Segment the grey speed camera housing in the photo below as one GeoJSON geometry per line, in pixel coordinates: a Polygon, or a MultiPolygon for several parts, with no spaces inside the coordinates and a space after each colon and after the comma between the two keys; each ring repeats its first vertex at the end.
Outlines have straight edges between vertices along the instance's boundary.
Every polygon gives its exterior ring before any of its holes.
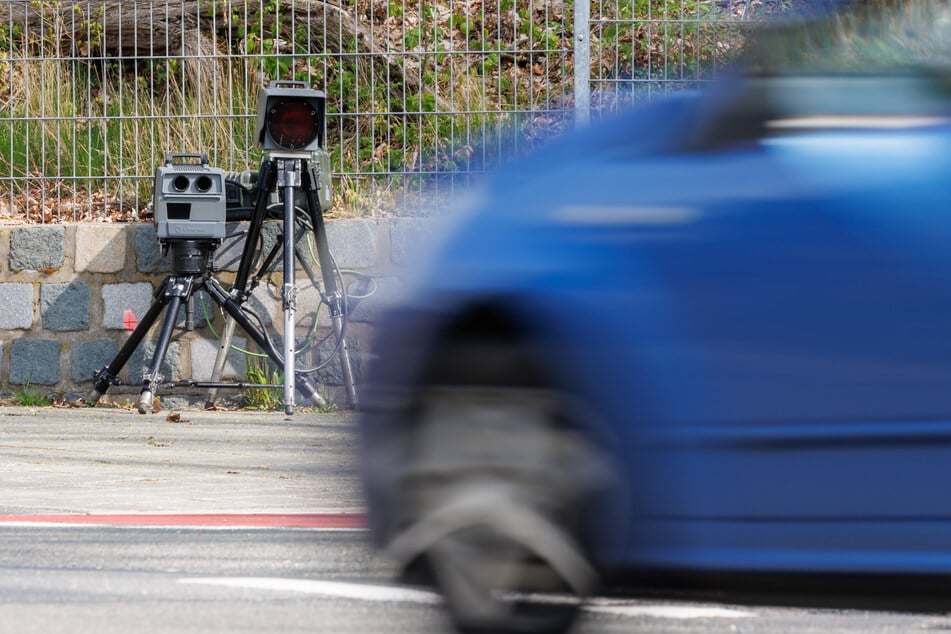
{"type": "Polygon", "coordinates": [[[219,240],[225,237],[226,209],[225,178],[222,170],[208,165],[207,154],[172,153],[166,156],[165,165],[156,169],[153,193],[153,213],[157,236],[161,241],[180,240],[219,240]]]}

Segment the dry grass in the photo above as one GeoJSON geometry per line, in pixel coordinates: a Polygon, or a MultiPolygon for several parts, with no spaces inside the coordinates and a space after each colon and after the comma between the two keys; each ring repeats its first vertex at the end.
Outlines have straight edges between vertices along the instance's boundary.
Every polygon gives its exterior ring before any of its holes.
{"type": "MultiPolygon", "coordinates": [[[[234,172],[256,168],[261,157],[250,136],[258,88],[270,78],[304,79],[328,92],[328,137],[336,179],[334,215],[381,216],[412,202],[422,205],[427,186],[488,168],[497,157],[544,143],[571,123],[573,69],[572,1],[486,0],[343,0],[340,4],[311,0],[284,3],[241,0],[226,2],[120,0],[66,0],[52,4],[17,0],[0,4],[0,222],[56,222],[64,220],[130,221],[141,217],[150,195],[152,173],[167,152],[206,152],[213,163],[234,172]]],[[[638,66],[664,55],[672,64],[671,51],[702,63],[717,53],[705,26],[713,0],[621,0],[599,18],[620,28],[595,30],[600,52],[592,61],[592,76],[635,77],[638,66]],[[641,11],[690,17],[671,28],[649,30],[622,22],[641,11]]]]}

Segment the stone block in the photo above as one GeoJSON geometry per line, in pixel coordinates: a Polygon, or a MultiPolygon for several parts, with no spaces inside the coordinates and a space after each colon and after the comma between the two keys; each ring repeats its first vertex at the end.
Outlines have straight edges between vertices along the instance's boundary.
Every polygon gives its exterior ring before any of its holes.
{"type": "Polygon", "coordinates": [[[33,321],[33,313],[34,291],[32,284],[22,284],[11,283],[7,284],[0,284],[0,329],[28,329],[32,327],[33,321]]]}
{"type": "MultiPolygon", "coordinates": [[[[247,300],[247,307],[254,311],[254,313],[260,317],[265,327],[270,327],[274,322],[274,317],[281,308],[280,288],[272,287],[265,283],[261,283],[250,295],[247,300]]],[[[252,318],[252,321],[258,322],[252,318]]]]}
{"type": "Polygon", "coordinates": [[[59,340],[19,339],[13,341],[10,359],[10,383],[21,385],[54,385],[59,381],[60,373],[60,358],[61,344],[59,340]]]}
{"type": "MultiPolygon", "coordinates": [[[[377,265],[377,221],[356,219],[354,220],[337,220],[326,223],[328,241],[330,249],[338,265],[342,268],[368,268],[377,265]]],[[[245,242],[243,234],[248,228],[248,223],[229,224],[225,240],[216,253],[216,264],[220,270],[237,271],[245,242]]],[[[264,255],[268,254],[276,243],[282,238],[283,222],[276,220],[270,220],[263,223],[261,232],[264,255]]],[[[302,257],[307,258],[314,270],[319,272],[316,256],[316,245],[311,236],[311,248],[304,241],[300,241],[298,249],[302,257]]],[[[276,258],[274,269],[279,276],[283,266],[283,254],[279,251],[276,258]]],[[[302,270],[299,261],[295,269],[302,270]]]]}
{"type": "Polygon", "coordinates": [[[396,301],[403,292],[403,285],[397,277],[371,279],[367,278],[359,278],[348,286],[350,309],[350,320],[356,322],[375,323],[379,322],[387,307],[396,301]]]}
{"type": "MultiPolygon", "coordinates": [[[[330,336],[320,344],[319,355],[321,363],[333,356],[332,361],[317,373],[321,383],[334,386],[344,385],[342,366],[339,355],[334,356],[337,343],[336,339],[330,336]]],[[[346,338],[354,381],[358,383],[362,380],[362,359],[359,342],[353,338],[346,338]]]]}
{"type": "Polygon", "coordinates": [[[73,382],[80,383],[92,380],[94,373],[109,365],[117,353],[117,346],[115,340],[107,339],[80,343],[73,345],[71,349],[71,374],[73,382]]]}
{"type": "MultiPolygon", "coordinates": [[[[380,321],[386,308],[401,297],[403,290],[401,279],[394,277],[380,278],[345,276],[348,286],[349,321],[375,324],[380,321]]],[[[309,327],[312,323],[313,312],[318,311],[318,327],[329,328],[332,324],[329,306],[321,303],[319,294],[312,287],[304,287],[298,298],[298,336],[302,336],[301,328],[309,327]]]]}
{"type": "Polygon", "coordinates": [[[226,226],[226,236],[217,250],[215,254],[215,265],[219,270],[236,271],[241,257],[245,242],[244,235],[249,226],[247,222],[229,223],[226,226]]]}
{"type": "Polygon", "coordinates": [[[142,273],[161,273],[171,271],[171,256],[163,256],[154,226],[149,224],[139,227],[136,231],[135,236],[136,268],[142,273]]]}
{"type": "MultiPolygon", "coordinates": [[[[229,223],[226,228],[226,236],[221,245],[215,253],[215,264],[218,270],[237,272],[246,242],[246,234],[251,223],[245,222],[229,223]]],[[[262,224],[261,231],[261,236],[263,240],[263,251],[265,255],[270,251],[282,229],[282,223],[277,221],[267,221],[262,224]]],[[[282,261],[279,254],[277,262],[279,268],[282,261]]],[[[251,271],[252,275],[256,269],[251,271]]]]}
{"type": "Polygon", "coordinates": [[[432,247],[435,235],[436,221],[416,218],[395,218],[390,221],[390,250],[392,262],[399,266],[407,266],[419,260],[421,253],[427,253],[432,247]]]}
{"type": "MultiPolygon", "coordinates": [[[[156,344],[156,340],[142,341],[131,356],[128,363],[129,381],[134,382],[140,382],[154,359],[156,344]]],[[[180,347],[178,342],[171,341],[160,368],[160,372],[166,381],[176,381],[181,379],[181,368],[180,347]]]]}
{"type": "Polygon", "coordinates": [[[326,223],[328,243],[331,251],[339,267],[344,269],[353,268],[369,268],[377,265],[377,222],[373,220],[359,219],[351,220],[338,220],[326,223]]]}
{"type": "Polygon", "coordinates": [[[151,284],[147,282],[127,283],[107,284],[102,287],[102,295],[104,304],[103,327],[109,329],[126,329],[124,321],[125,311],[131,310],[137,319],[142,319],[152,302],[154,290],[151,284]]]}
{"type": "Polygon", "coordinates": [[[75,282],[60,284],[42,284],[40,291],[40,311],[44,329],[54,331],[69,331],[86,330],[89,326],[89,306],[90,292],[88,283],[75,282]]]}
{"type": "Polygon", "coordinates": [[[48,227],[24,227],[15,229],[11,234],[9,263],[12,271],[29,270],[48,272],[59,270],[64,265],[65,249],[65,229],[62,225],[48,227]]]}
{"type": "Polygon", "coordinates": [[[75,243],[75,271],[80,272],[103,273],[113,273],[122,271],[125,266],[126,256],[126,227],[122,225],[88,225],[84,224],[76,226],[75,243]]]}
{"type": "Polygon", "coordinates": [[[303,336],[302,328],[306,330],[312,326],[314,313],[317,312],[318,320],[318,325],[322,327],[329,327],[331,323],[329,307],[322,303],[318,290],[308,282],[299,286],[300,290],[298,298],[296,317],[298,336],[303,336]]]}
{"type": "MultiPolygon", "coordinates": [[[[203,339],[196,339],[191,342],[192,379],[203,381],[211,380],[213,370],[219,347],[219,340],[203,339]]],[[[240,350],[246,350],[248,345],[247,340],[243,337],[234,336],[232,340],[232,348],[229,350],[221,379],[225,381],[246,380],[247,356],[240,350]]]]}

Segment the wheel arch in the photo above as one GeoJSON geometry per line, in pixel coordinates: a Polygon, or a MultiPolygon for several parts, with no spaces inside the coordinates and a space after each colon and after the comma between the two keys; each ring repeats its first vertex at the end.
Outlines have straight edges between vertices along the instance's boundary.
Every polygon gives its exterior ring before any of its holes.
{"type": "Polygon", "coordinates": [[[537,386],[553,379],[537,360],[543,344],[536,329],[525,317],[506,305],[504,299],[478,301],[461,308],[443,321],[431,341],[417,377],[416,385],[465,383],[470,384],[502,384],[516,386],[537,386]]]}
{"type": "Polygon", "coordinates": [[[591,524],[585,528],[590,554],[597,562],[603,554],[623,549],[630,533],[632,495],[626,478],[625,457],[620,452],[628,444],[619,437],[620,430],[610,424],[602,403],[594,402],[590,393],[578,386],[578,373],[597,373],[595,360],[562,354],[557,348],[570,334],[571,325],[557,324],[546,317],[551,314],[551,307],[540,308],[524,297],[496,296],[475,301],[459,307],[443,320],[426,346],[426,352],[411,390],[415,391],[428,384],[505,386],[519,388],[554,388],[563,399],[560,422],[595,444],[604,455],[606,471],[610,471],[614,481],[589,499],[591,524]]]}

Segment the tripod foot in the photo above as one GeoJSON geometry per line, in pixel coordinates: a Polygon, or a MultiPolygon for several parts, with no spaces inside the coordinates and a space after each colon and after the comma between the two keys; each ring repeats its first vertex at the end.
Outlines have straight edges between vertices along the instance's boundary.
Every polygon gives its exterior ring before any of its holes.
{"type": "Polygon", "coordinates": [[[143,390],[141,393],[137,411],[141,414],[149,413],[152,409],[154,400],[154,394],[149,390],[143,390]]]}
{"type": "MultiPolygon", "coordinates": [[[[319,394],[318,387],[311,377],[305,374],[298,373],[295,378],[296,387],[302,394],[304,398],[308,399],[316,406],[321,407],[326,405],[325,399],[319,394]]],[[[286,412],[289,415],[293,414],[293,409],[291,406],[290,411],[286,412]]]]}
{"type": "Polygon", "coordinates": [[[97,390],[92,390],[84,400],[84,404],[91,407],[96,405],[104,394],[104,393],[97,390]]]}

